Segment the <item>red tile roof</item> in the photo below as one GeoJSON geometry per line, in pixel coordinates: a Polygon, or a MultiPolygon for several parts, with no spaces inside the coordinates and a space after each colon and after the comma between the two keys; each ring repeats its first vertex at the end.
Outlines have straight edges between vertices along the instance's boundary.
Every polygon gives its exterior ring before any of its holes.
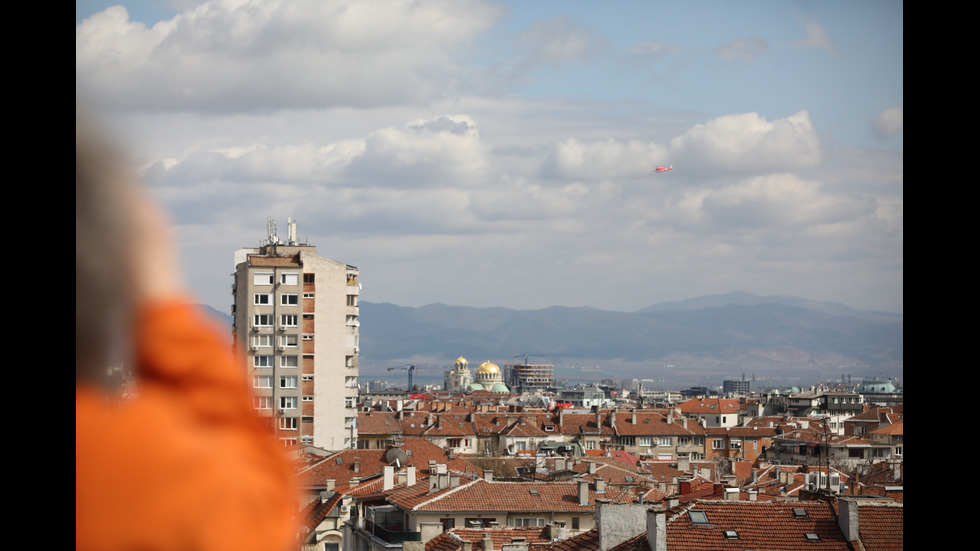
{"type": "Polygon", "coordinates": [[[508,545],[517,540],[524,540],[530,547],[543,546],[551,543],[548,527],[521,527],[519,528],[487,528],[483,529],[467,528],[454,528],[446,531],[427,543],[425,547],[425,551],[459,551],[464,541],[471,542],[473,551],[483,551],[483,540],[487,535],[491,538],[494,550],[500,550],[503,545],[508,545]]]}
{"type": "MultiPolygon", "coordinates": [[[[744,550],[771,551],[849,551],[850,547],[843,537],[830,506],[826,503],[813,501],[801,502],[700,501],[666,512],[666,545],[672,551],[744,550]],[[690,510],[704,511],[709,524],[697,526],[690,517],[690,510]],[[804,518],[794,517],[794,508],[807,512],[804,518]],[[816,541],[807,541],[806,533],[816,534],[820,538],[816,541]],[[734,531],[736,538],[726,537],[725,531],[734,531]]],[[[612,551],[650,551],[645,532],[615,547],[612,551]]]]}
{"type": "Polygon", "coordinates": [[[899,504],[869,504],[859,504],[858,511],[859,534],[865,551],[899,551],[903,550],[904,530],[904,519],[903,506],[899,504]]]}

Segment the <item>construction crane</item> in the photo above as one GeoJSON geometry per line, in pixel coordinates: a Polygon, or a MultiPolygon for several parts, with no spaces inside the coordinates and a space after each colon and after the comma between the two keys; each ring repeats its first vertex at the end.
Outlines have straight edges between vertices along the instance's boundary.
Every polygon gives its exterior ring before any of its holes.
{"type": "Polygon", "coordinates": [[[418,367],[414,365],[410,365],[403,367],[388,367],[387,369],[388,371],[399,370],[408,370],[408,386],[407,391],[411,392],[413,388],[413,380],[414,372],[419,369],[447,369],[442,366],[422,366],[418,367]]]}

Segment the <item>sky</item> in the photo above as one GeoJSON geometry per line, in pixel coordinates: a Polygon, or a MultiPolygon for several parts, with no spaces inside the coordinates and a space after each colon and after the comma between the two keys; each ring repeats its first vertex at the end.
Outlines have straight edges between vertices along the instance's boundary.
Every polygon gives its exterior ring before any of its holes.
{"type": "Polygon", "coordinates": [[[903,3],[893,1],[493,2],[481,0],[198,0],[106,2],[76,0],[76,99],[123,143],[143,183],[170,212],[189,286],[204,304],[230,312],[234,250],[259,245],[271,216],[284,236],[288,217],[297,221],[299,238],[316,246],[318,254],[359,268],[363,300],[413,306],[432,304],[535,309],[556,305],[632,311],[658,303],[736,291],[838,302],[863,310],[903,312],[903,3]]]}

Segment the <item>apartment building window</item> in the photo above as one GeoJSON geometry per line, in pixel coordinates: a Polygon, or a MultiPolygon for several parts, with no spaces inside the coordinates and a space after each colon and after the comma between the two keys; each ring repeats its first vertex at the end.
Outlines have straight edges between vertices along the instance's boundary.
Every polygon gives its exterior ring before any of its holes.
{"type": "Polygon", "coordinates": [[[345,408],[347,409],[351,409],[355,407],[356,406],[355,402],[355,398],[353,397],[347,396],[349,397],[345,397],[345,408]]]}
{"type": "Polygon", "coordinates": [[[253,388],[272,388],[272,376],[253,376],[253,388]]]}
{"type": "Polygon", "coordinates": [[[742,445],[742,442],[737,440],[732,440],[729,445],[730,449],[735,450],[741,449],[742,445]]]}
{"type": "Polygon", "coordinates": [[[253,316],[253,327],[271,327],[273,324],[274,316],[271,314],[257,314],[253,316]]]}
{"type": "Polygon", "coordinates": [[[545,518],[523,517],[513,518],[513,527],[543,527],[545,518]]]}
{"type": "Polygon", "coordinates": [[[259,334],[252,336],[252,346],[255,348],[272,347],[273,343],[273,335],[265,334],[266,335],[259,334]]]}
{"type": "Polygon", "coordinates": [[[638,445],[642,447],[649,447],[653,445],[653,437],[639,437],[638,440],[638,445]]]}
{"type": "Polygon", "coordinates": [[[663,436],[658,438],[658,445],[661,446],[672,446],[673,444],[673,438],[671,437],[663,437],[663,436]]]}
{"type": "Polygon", "coordinates": [[[260,368],[264,368],[273,367],[273,356],[265,355],[258,355],[253,357],[253,367],[260,368]]]}
{"type": "Polygon", "coordinates": [[[272,285],[274,282],[274,273],[269,273],[262,272],[253,274],[253,285],[272,285]]]}
{"type": "Polygon", "coordinates": [[[298,324],[298,316],[294,314],[281,314],[280,325],[283,327],[296,327],[298,324]]]}
{"type": "Polygon", "coordinates": [[[280,367],[287,368],[294,368],[298,367],[298,356],[280,356],[280,367]]]}
{"type": "Polygon", "coordinates": [[[297,409],[298,401],[297,397],[280,397],[280,409],[286,410],[297,409]]]}
{"type": "Polygon", "coordinates": [[[253,405],[255,409],[263,410],[266,409],[272,409],[273,401],[273,397],[253,397],[253,405]]]}
{"type": "Polygon", "coordinates": [[[280,430],[298,430],[298,419],[291,417],[281,417],[279,420],[279,426],[280,430]]]}
{"type": "MultiPolygon", "coordinates": [[[[305,445],[313,445],[313,435],[302,435],[301,438],[301,442],[305,445]]],[[[337,551],[338,547],[338,544],[333,544],[333,551],[337,551]]],[[[326,548],[329,549],[329,547],[326,548]]]]}
{"type": "Polygon", "coordinates": [[[704,446],[705,442],[705,441],[704,437],[694,437],[694,445],[699,446],[704,446]]]}
{"type": "Polygon", "coordinates": [[[358,306],[357,305],[357,295],[347,295],[347,306],[352,307],[358,306]]]}
{"type": "Polygon", "coordinates": [[[315,283],[315,274],[311,273],[304,273],[303,276],[303,282],[306,283],[315,283]]]}
{"type": "Polygon", "coordinates": [[[298,335],[293,334],[291,335],[282,335],[280,341],[283,347],[298,347],[298,335]]]}
{"type": "Polygon", "coordinates": [[[312,402],[314,398],[312,398],[314,397],[309,395],[305,395],[302,397],[302,401],[305,402],[312,402]]]}
{"type": "Polygon", "coordinates": [[[313,334],[305,333],[302,336],[303,340],[306,341],[310,341],[314,340],[314,336],[313,334]]]}
{"type": "Polygon", "coordinates": [[[280,376],[280,388],[288,388],[292,389],[297,388],[298,384],[298,376],[280,376]]]}
{"type": "Polygon", "coordinates": [[[267,305],[271,304],[271,293],[255,293],[253,296],[253,304],[258,305],[267,305]]]}
{"type": "Polygon", "coordinates": [[[289,447],[296,446],[297,442],[297,438],[280,438],[280,442],[282,446],[287,447],[289,447]]]}
{"type": "Polygon", "coordinates": [[[572,517],[571,522],[571,528],[574,530],[579,530],[580,528],[580,517],[572,517]]]}
{"type": "Polygon", "coordinates": [[[299,273],[281,273],[281,283],[284,285],[298,285],[299,281],[299,273]]]}
{"type": "Polygon", "coordinates": [[[678,440],[678,446],[688,446],[692,443],[690,437],[679,437],[678,440]]]}
{"type": "Polygon", "coordinates": [[[311,292],[305,292],[307,293],[303,293],[303,298],[306,299],[311,299],[309,300],[315,299],[315,293],[311,292]]]}
{"type": "Polygon", "coordinates": [[[635,438],[631,436],[619,436],[619,444],[625,446],[635,446],[635,438]]]}
{"type": "Polygon", "coordinates": [[[725,443],[724,439],[713,439],[712,446],[712,448],[717,450],[721,449],[725,449],[725,443]]]}
{"type": "Polygon", "coordinates": [[[299,295],[294,293],[285,293],[280,295],[281,305],[285,306],[289,306],[298,305],[299,301],[299,295]]]}
{"type": "Polygon", "coordinates": [[[313,380],[313,375],[311,374],[306,374],[302,376],[302,381],[307,382],[312,382],[313,380]]]}

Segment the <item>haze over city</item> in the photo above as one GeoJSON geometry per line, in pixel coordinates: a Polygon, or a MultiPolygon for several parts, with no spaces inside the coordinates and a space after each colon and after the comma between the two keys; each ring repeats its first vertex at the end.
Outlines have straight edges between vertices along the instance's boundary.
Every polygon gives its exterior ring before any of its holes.
{"type": "Polygon", "coordinates": [[[265,235],[266,216],[274,216],[284,236],[287,217],[297,219],[301,239],[317,246],[318,254],[359,267],[365,301],[417,306],[433,303],[530,309],[558,305],[631,311],[662,302],[736,291],[840,302],[855,308],[903,312],[903,4],[899,2],[660,2],[304,1],[121,2],[76,1],[76,92],[130,149],[144,182],[171,213],[189,285],[205,304],[228,312],[234,249],[255,246],[265,235]],[[671,172],[654,174],[656,166],[674,166],[671,172]]]}

